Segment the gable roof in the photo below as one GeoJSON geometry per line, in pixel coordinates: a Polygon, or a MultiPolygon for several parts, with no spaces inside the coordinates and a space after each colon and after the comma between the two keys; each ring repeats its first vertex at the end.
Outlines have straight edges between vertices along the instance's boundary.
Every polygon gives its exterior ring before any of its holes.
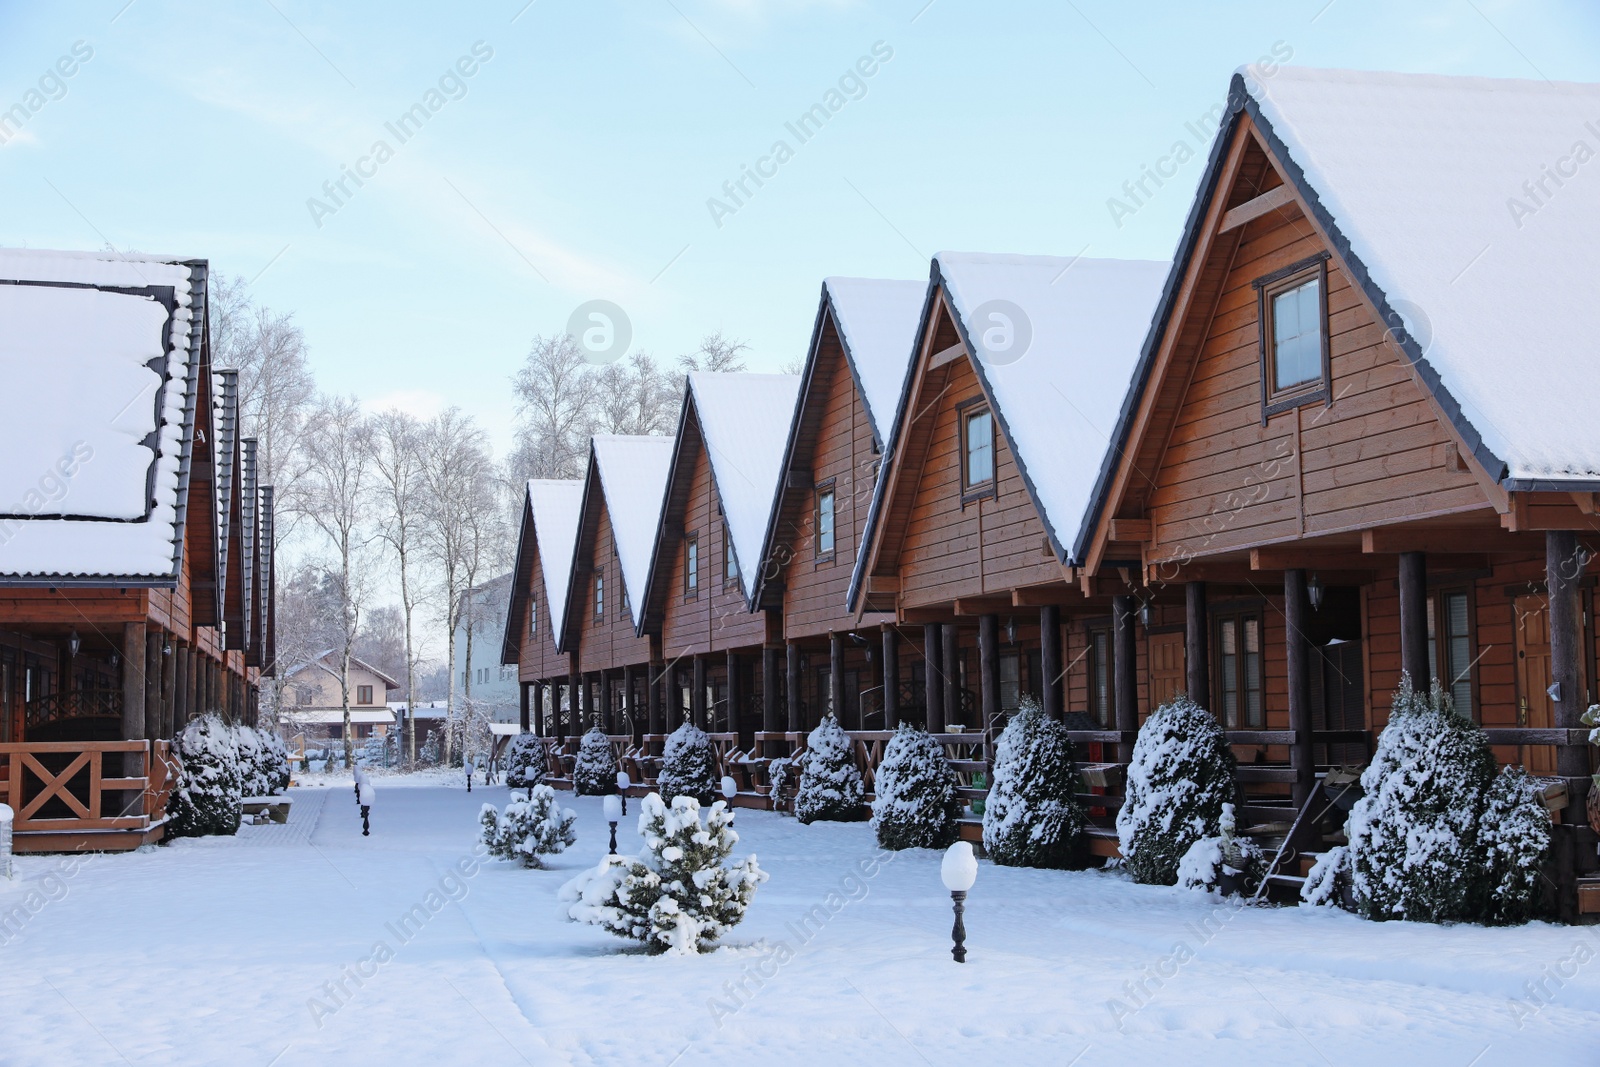
{"type": "MultiPolygon", "coordinates": [[[[1154,261],[942,252],[931,265],[932,286],[952,312],[961,342],[1059,559],[1069,563],[1066,538],[1077,529],[1089,504],[1132,372],[1170,265],[1154,261]]],[[[863,546],[874,545],[890,479],[880,477],[869,512],[863,546]]],[[[913,360],[897,405],[895,439],[904,427],[916,379],[917,360],[913,360]]],[[[858,553],[849,594],[850,606],[856,605],[870,551],[858,553]]],[[[918,336],[931,337],[942,307],[930,294],[918,336]]],[[[897,462],[893,437],[887,462],[897,462]]]]}
{"type": "MultiPolygon", "coordinates": [[[[597,435],[591,438],[591,455],[584,485],[581,516],[577,528],[590,547],[598,521],[601,495],[610,518],[614,541],[633,622],[637,629],[642,619],[651,557],[674,448],[674,438],[662,435],[597,435]]],[[[582,595],[569,581],[568,598],[582,595]]],[[[575,555],[571,565],[576,570],[580,563],[575,555]]]]}
{"type": "Polygon", "coordinates": [[[205,343],[207,267],[205,261],[151,256],[0,249],[0,356],[10,404],[0,421],[0,534],[0,585],[132,585],[174,587],[178,583],[188,502],[189,462],[198,417],[209,430],[213,412],[197,410],[201,375],[210,359],[205,343]]]}
{"type": "Polygon", "coordinates": [[[573,559],[584,483],[580,480],[531,479],[527,483],[522,522],[519,531],[510,601],[502,646],[502,664],[516,663],[520,624],[512,626],[512,620],[522,620],[521,603],[529,587],[529,569],[532,551],[537,549],[549,608],[551,633],[559,635],[564,617],[568,584],[573,559]]]}
{"type": "MultiPolygon", "coordinates": [[[[287,671],[284,677],[290,678],[314,667],[336,678],[340,676],[336,665],[330,666],[326,661],[338,655],[338,649],[330,648],[315,655],[306,661],[298,664],[287,671]]],[[[358,668],[376,677],[390,689],[400,689],[402,684],[378,668],[355,656],[351,656],[350,661],[352,667],[358,668]]]]}

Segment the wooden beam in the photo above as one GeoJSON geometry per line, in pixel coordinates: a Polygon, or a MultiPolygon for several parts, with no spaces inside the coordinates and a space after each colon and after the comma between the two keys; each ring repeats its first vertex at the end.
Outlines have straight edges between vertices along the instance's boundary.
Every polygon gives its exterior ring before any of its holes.
{"type": "Polygon", "coordinates": [[[1299,208],[1290,185],[1286,182],[1224,213],[1218,229],[1218,233],[1225,233],[1243,226],[1273,211],[1289,208],[1298,214],[1299,208]]]}
{"type": "Polygon", "coordinates": [[[898,596],[901,588],[901,583],[898,576],[878,576],[870,575],[866,578],[863,590],[867,596],[882,596],[893,597],[898,596]]]}
{"type": "Polygon", "coordinates": [[[1353,549],[1341,551],[1335,548],[1320,548],[1299,544],[1290,544],[1264,547],[1250,550],[1250,566],[1253,571],[1280,571],[1292,568],[1310,568],[1348,570],[1374,569],[1379,565],[1377,561],[1353,549]]]}
{"type": "Polygon", "coordinates": [[[958,343],[933,354],[929,359],[926,365],[927,370],[937,369],[966,355],[966,349],[963,343],[958,343]]]}
{"type": "Polygon", "coordinates": [[[1153,535],[1153,522],[1148,519],[1114,518],[1109,521],[1107,540],[1112,542],[1143,543],[1149,542],[1153,535]]]}
{"type": "Polygon", "coordinates": [[[1543,546],[1536,540],[1517,536],[1496,527],[1480,526],[1456,528],[1410,528],[1402,527],[1362,531],[1361,549],[1364,554],[1395,554],[1408,551],[1421,551],[1429,554],[1533,552],[1543,546]]]}
{"type": "Polygon", "coordinates": [[[1080,588],[1066,583],[1053,583],[1045,586],[1032,586],[1013,589],[1011,593],[1011,608],[1058,606],[1083,603],[1084,597],[1080,588]]]}
{"type": "MultiPolygon", "coordinates": [[[[1546,578],[1548,600],[1551,684],[1549,688],[1556,727],[1572,730],[1583,725],[1580,719],[1587,704],[1582,684],[1584,652],[1583,598],[1579,588],[1588,554],[1579,548],[1576,536],[1572,531],[1551,531],[1547,533],[1546,578]]],[[[1590,770],[1587,745],[1564,745],[1557,748],[1557,772],[1570,779],[1586,778],[1590,770]]],[[[1581,785],[1562,817],[1565,823],[1586,823],[1584,789],[1581,785]]]]}
{"type": "Polygon", "coordinates": [[[1013,606],[1011,596],[993,596],[958,598],[954,603],[954,614],[958,616],[981,616],[1007,610],[1013,606]]]}
{"type": "Polygon", "coordinates": [[[1573,501],[1570,493],[1511,493],[1507,511],[1500,516],[1501,527],[1512,532],[1541,531],[1586,530],[1593,528],[1593,521],[1573,501]]]}

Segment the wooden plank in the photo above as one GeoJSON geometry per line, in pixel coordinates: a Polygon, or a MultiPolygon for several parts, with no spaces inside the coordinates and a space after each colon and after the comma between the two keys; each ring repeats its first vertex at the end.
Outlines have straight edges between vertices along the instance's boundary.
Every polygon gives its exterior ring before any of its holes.
{"type": "Polygon", "coordinates": [[[1287,208],[1299,213],[1291,185],[1284,183],[1228,211],[1223,216],[1216,232],[1225,233],[1240,227],[1271,212],[1287,208]]]}

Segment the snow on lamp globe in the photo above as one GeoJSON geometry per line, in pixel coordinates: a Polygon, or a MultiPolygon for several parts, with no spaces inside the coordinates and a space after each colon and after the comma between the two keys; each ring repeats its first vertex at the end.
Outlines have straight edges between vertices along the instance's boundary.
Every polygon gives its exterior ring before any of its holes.
{"type": "Polygon", "coordinates": [[[733,800],[737,793],[737,784],[733,777],[724,775],[721,779],[720,786],[720,790],[724,798],[730,802],[733,800]]]}
{"type": "Polygon", "coordinates": [[[955,915],[952,933],[953,945],[952,954],[956,962],[963,963],[966,959],[964,916],[964,903],[968,892],[975,882],[978,866],[971,844],[965,841],[958,841],[947,848],[941,863],[941,877],[944,885],[951,895],[955,915]]]}
{"type": "Polygon", "coordinates": [[[616,782],[618,793],[621,798],[621,815],[626,816],[627,812],[626,803],[627,791],[632,785],[630,777],[627,772],[618,770],[616,777],[616,782]]]}
{"type": "Polygon", "coordinates": [[[623,813],[621,800],[617,794],[608,794],[603,797],[602,803],[604,815],[610,826],[610,839],[609,854],[615,855],[617,851],[616,833],[618,824],[623,813]]]}

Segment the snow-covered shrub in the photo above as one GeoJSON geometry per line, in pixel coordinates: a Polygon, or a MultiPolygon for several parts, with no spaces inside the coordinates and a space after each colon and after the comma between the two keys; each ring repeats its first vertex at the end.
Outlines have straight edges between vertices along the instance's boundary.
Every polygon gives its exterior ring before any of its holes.
{"type": "Polygon", "coordinates": [[[576,838],[574,827],[576,816],[572,810],[559,807],[553,788],[540,784],[532,788],[530,800],[513,799],[501,813],[491,804],[484,805],[480,813],[481,837],[492,855],[518,861],[523,867],[542,868],[541,856],[556,854],[573,844],[576,838]]]}
{"type": "Polygon", "coordinates": [[[239,771],[241,792],[244,797],[266,796],[270,787],[262,741],[259,734],[249,726],[238,725],[231,727],[239,771]]]}
{"type": "Polygon", "coordinates": [[[573,779],[575,795],[608,795],[616,792],[617,764],[610,740],[597,725],[589,729],[581,738],[574,765],[573,779]]]}
{"type": "Polygon", "coordinates": [[[1180,860],[1177,871],[1178,884],[1185,888],[1211,889],[1226,888],[1224,881],[1236,882],[1241,892],[1254,893],[1266,872],[1268,860],[1258,845],[1248,839],[1237,838],[1233,804],[1223,804],[1218,836],[1198,839],[1188,849],[1180,860]]]}
{"type": "Polygon", "coordinates": [[[662,766],[657,779],[658,790],[662,797],[674,799],[679,796],[693,797],[701,804],[711,804],[719,786],[710,738],[691,722],[685,721],[667,739],[664,745],[662,766]]]}
{"type": "Polygon", "coordinates": [[[1064,725],[1048,718],[1031,698],[1025,698],[998,740],[991,787],[983,811],[983,846],[995,864],[1062,869],[1074,862],[1079,837],[1085,824],[1085,813],[1076,798],[1077,780],[1073,749],[1064,725]]]}
{"type": "Polygon", "coordinates": [[[808,824],[818,820],[847,821],[859,820],[863,813],[864,784],[854,760],[851,741],[830,712],[809,735],[799,787],[795,800],[795,813],[800,822],[808,824]]]}
{"type": "Polygon", "coordinates": [[[1309,872],[1300,892],[1302,902],[1312,906],[1340,905],[1343,890],[1349,885],[1351,877],[1351,864],[1348,846],[1339,845],[1323,853],[1317,860],[1309,872]]]}
{"type": "Polygon", "coordinates": [[[1551,825],[1548,812],[1536,795],[1536,788],[1521,768],[1507,768],[1495,776],[1485,793],[1478,823],[1478,850],[1484,876],[1482,921],[1491,923],[1510,924],[1524,922],[1533,917],[1538,905],[1540,869],[1551,842],[1551,825]]]}
{"type": "Polygon", "coordinates": [[[872,826],[883,849],[945,848],[955,840],[961,807],[956,777],[940,746],[925,730],[902,723],[885,747],[875,780],[875,799],[872,805],[872,826]]]}
{"type": "Polygon", "coordinates": [[[179,778],[168,802],[168,834],[173,837],[236,834],[241,821],[242,807],[241,777],[234,733],[216,713],[208,713],[189,723],[175,741],[174,750],[180,766],[179,778]]]}
{"type": "Polygon", "coordinates": [[[506,784],[510,789],[528,789],[543,783],[545,776],[546,752],[543,740],[536,735],[529,733],[522,733],[513,737],[508,744],[505,758],[506,784]]]}
{"type": "Polygon", "coordinates": [[[771,803],[774,811],[785,812],[781,805],[784,792],[787,788],[794,772],[794,761],[790,756],[772,759],[768,765],[768,774],[771,803]]]}
{"type": "Polygon", "coordinates": [[[289,786],[292,778],[291,763],[286,746],[278,734],[270,730],[258,730],[262,746],[264,767],[263,772],[268,788],[268,795],[278,795],[284,793],[289,786]]]}
{"type": "Polygon", "coordinates": [[[1225,736],[1213,717],[1182,693],[1152,713],[1140,728],[1127,774],[1126,795],[1116,821],[1121,852],[1129,872],[1138,883],[1172,885],[1176,880],[1179,860],[1197,839],[1218,836],[1223,804],[1232,802],[1236,789],[1236,763],[1225,736]]]}
{"type": "Polygon", "coordinates": [[[702,826],[700,803],[689,795],[679,795],[668,808],[657,793],[644,797],[638,827],[645,846],[636,859],[606,856],[597,867],[582,873],[563,886],[558,894],[569,920],[597,925],[619,936],[640,941],[653,953],[670,952],[687,955],[709,950],[727,930],[741,921],[758,885],[767,880],[754,855],[730,864],[724,864],[739,839],[732,827],[733,815],[720,800],[711,805],[702,826]]]}
{"type": "Polygon", "coordinates": [[[419,752],[419,760],[430,765],[439,763],[441,757],[440,748],[440,738],[437,730],[431,730],[419,752]]]}

